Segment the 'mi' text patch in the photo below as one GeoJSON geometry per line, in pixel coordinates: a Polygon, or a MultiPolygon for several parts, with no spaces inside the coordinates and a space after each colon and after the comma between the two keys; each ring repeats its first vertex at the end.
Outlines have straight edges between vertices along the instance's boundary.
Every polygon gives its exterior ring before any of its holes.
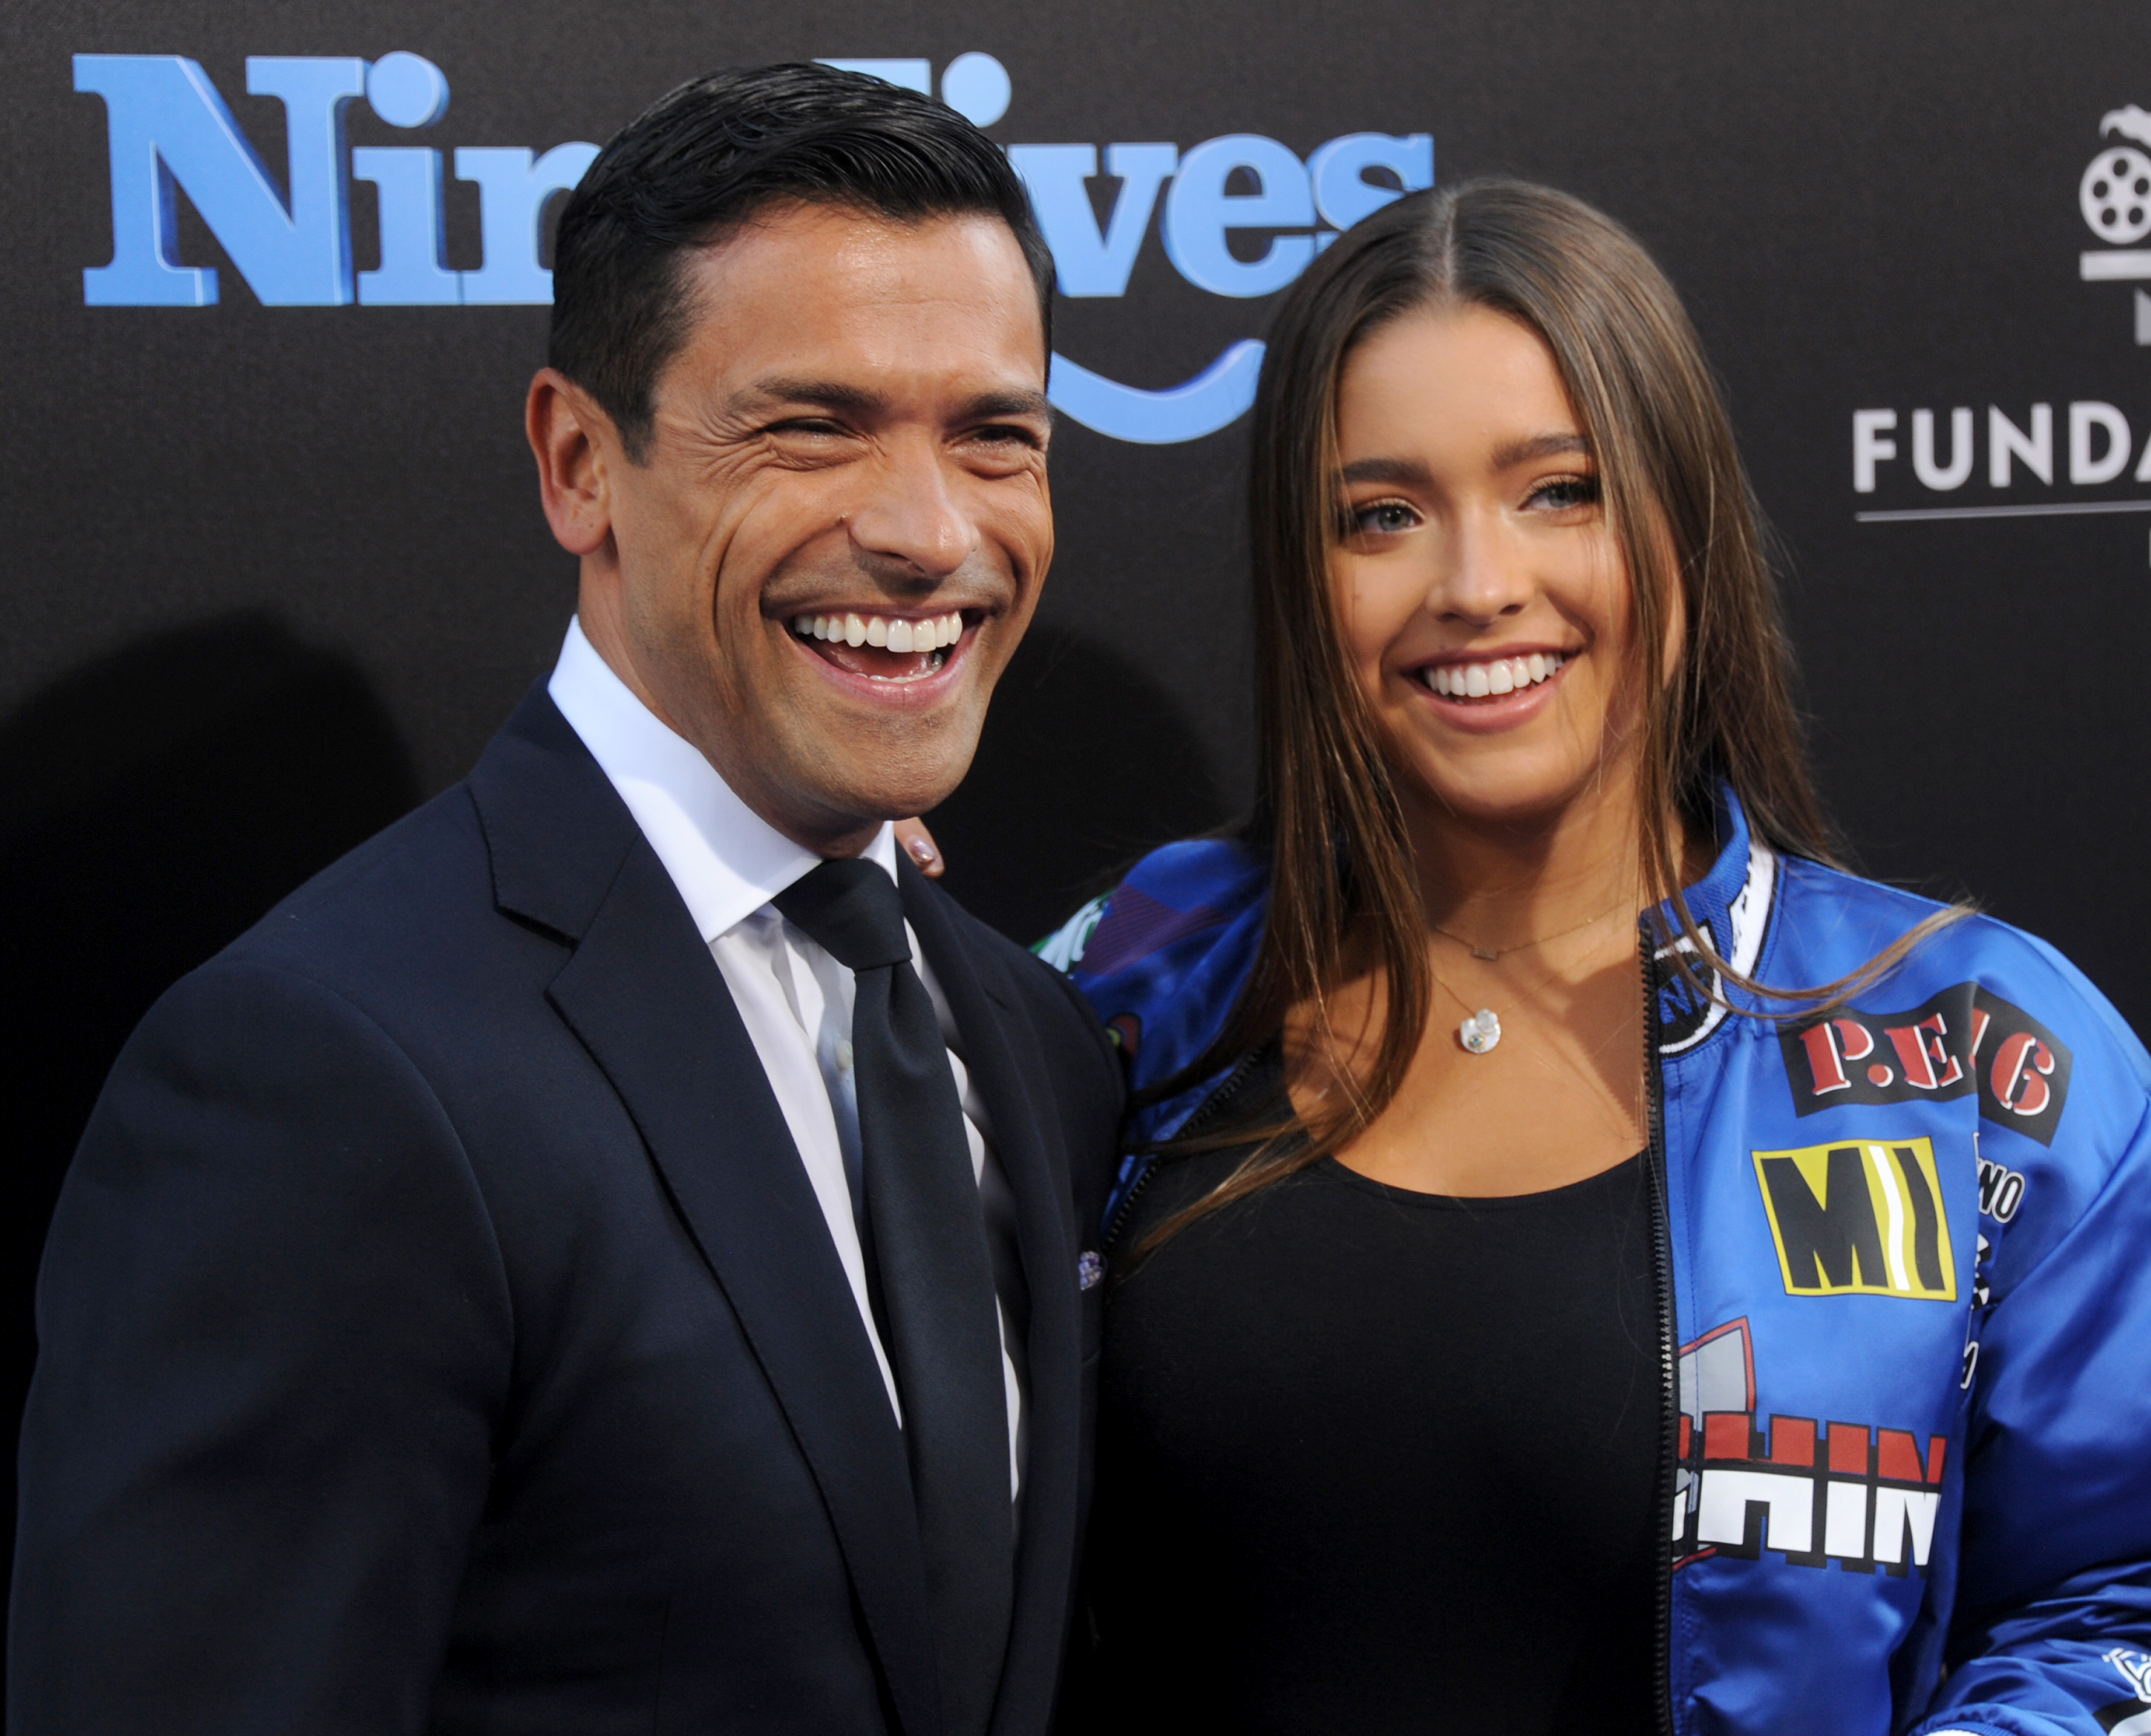
{"type": "Polygon", "coordinates": [[[1952,1301],[1957,1296],[1951,1243],[1931,1142],[1924,1138],[1847,1140],[1804,1148],[1752,1154],[1787,1293],[1799,1295],[1859,1293],[1952,1301]]]}

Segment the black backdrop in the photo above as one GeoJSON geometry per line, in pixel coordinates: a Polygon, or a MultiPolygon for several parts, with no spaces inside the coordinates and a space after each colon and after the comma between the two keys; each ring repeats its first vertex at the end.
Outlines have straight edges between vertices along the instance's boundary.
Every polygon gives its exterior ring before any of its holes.
{"type": "MultiPolygon", "coordinates": [[[[1723,376],[1760,495],[1779,532],[1823,787],[1869,871],[1987,906],[2056,940],[2141,1025],[2151,1015],[2151,936],[2138,914],[2138,792],[2151,751],[2138,669],[2151,634],[2151,483],[2132,480],[2151,419],[2133,209],[2083,203],[2088,164],[2151,134],[2126,109],[2151,94],[2151,25],[2139,4],[1593,4],[1586,0],[953,3],[509,6],[493,0],[62,3],[0,16],[0,281],[6,622],[0,650],[0,1042],[8,1116],[5,1390],[12,1404],[29,1364],[28,1286],[50,1198],[104,1066],[148,1001],[316,868],[458,776],[559,644],[574,577],[538,515],[519,405],[544,341],[542,306],[263,306],[185,197],[178,201],[176,261],[222,268],[215,306],[86,306],[84,275],[114,247],[106,103],[74,89],[74,54],[182,55],[199,63],[276,179],[288,161],[282,104],[246,94],[245,56],[427,56],[453,89],[444,119],[404,134],[355,102],[346,144],[534,146],[602,139],[662,89],[711,67],[772,58],[997,56],[1014,95],[991,133],[1005,144],[1276,139],[1302,157],[1341,134],[1432,134],[1439,178],[1518,172],[1580,192],[1633,225],[1682,286],[1723,376]],[[1976,462],[1952,489],[1922,482],[1913,463],[1914,412],[1933,411],[1944,478],[1954,408],[1971,412],[1976,462]],[[2036,448],[2040,404],[2050,406],[2049,481],[2019,457],[1997,486],[1990,406],[2036,448]],[[2113,405],[2132,430],[2116,476],[2100,412],[2071,478],[2071,404],[2113,405]],[[1873,487],[1858,488],[1858,411],[1867,418],[1873,487]]],[[[958,891],[992,920],[1029,939],[1113,863],[1151,841],[1217,822],[1247,797],[1250,761],[1237,513],[1245,423],[1181,444],[1131,444],[1065,423],[1052,458],[1061,543],[1037,629],[999,698],[972,782],[937,817],[958,891]]],[[[1059,351],[1122,383],[1172,387],[1263,327],[1270,302],[1204,293],[1175,270],[1154,217],[1122,296],[1063,301],[1059,351]]],[[[444,195],[448,266],[479,263],[478,190],[450,175],[444,195]]],[[[375,186],[351,183],[350,235],[359,270],[378,260],[375,186]]]]}

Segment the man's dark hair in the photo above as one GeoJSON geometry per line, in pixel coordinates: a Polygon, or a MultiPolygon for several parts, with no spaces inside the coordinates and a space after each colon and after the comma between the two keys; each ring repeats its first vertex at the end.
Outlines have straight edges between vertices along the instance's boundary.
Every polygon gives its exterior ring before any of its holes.
{"type": "Polygon", "coordinates": [[[684,84],[658,100],[607,143],[568,200],[557,226],[549,361],[590,393],[614,420],[631,459],[640,462],[651,427],[655,380],[686,337],[691,314],[682,267],[686,254],[722,239],[770,204],[790,200],[840,205],[902,222],[974,213],[1000,217],[1014,233],[1035,281],[1050,349],[1054,266],[1021,185],[1003,152],[964,118],[932,99],[868,76],[808,63],[726,71],[684,84]]]}

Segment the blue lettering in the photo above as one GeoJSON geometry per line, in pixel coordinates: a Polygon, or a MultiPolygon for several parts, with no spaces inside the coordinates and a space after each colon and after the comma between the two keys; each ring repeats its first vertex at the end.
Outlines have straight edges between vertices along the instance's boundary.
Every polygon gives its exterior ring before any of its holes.
{"type": "Polygon", "coordinates": [[[452,305],[463,300],[459,274],[446,268],[441,152],[424,147],[357,147],[351,152],[353,178],[373,182],[378,190],[380,266],[357,275],[357,298],[362,306],[452,305]]]}
{"type": "Polygon", "coordinates": [[[1010,161],[1024,180],[1037,220],[1055,261],[1060,291],[1070,297],[1116,297],[1124,294],[1162,185],[1173,174],[1178,160],[1177,147],[1169,144],[1112,144],[1106,150],[1106,173],[1122,181],[1102,235],[1085,183],[1098,171],[1096,147],[1086,144],[1015,145],[1009,149],[1010,161]]]}
{"type": "Polygon", "coordinates": [[[388,124],[404,129],[430,126],[440,119],[448,107],[449,90],[445,76],[435,63],[415,53],[398,49],[374,61],[367,72],[366,87],[369,104],[377,117],[388,124]]]}
{"type": "Polygon", "coordinates": [[[1207,369],[1179,387],[1153,392],[1122,385],[1055,354],[1052,357],[1047,396],[1055,407],[1073,419],[1109,437],[1133,443],[1161,444],[1192,441],[1229,425],[1253,406],[1265,346],[1257,340],[1243,340],[1230,346],[1207,369]]]}
{"type": "Polygon", "coordinates": [[[977,50],[960,54],[943,70],[940,94],[944,103],[980,128],[989,127],[1004,117],[1012,99],[1012,83],[1004,64],[995,56],[977,50]]]}
{"type": "Polygon", "coordinates": [[[356,58],[249,57],[245,62],[247,92],[280,98],[285,104],[288,139],[288,205],[200,64],[184,57],[82,54],[73,57],[75,89],[102,97],[107,106],[114,227],[113,261],[84,271],[84,301],[92,306],[208,306],[219,300],[215,269],[185,266],[178,260],[176,191],[183,190],[245,281],[264,305],[336,305],[352,301],[352,279],[346,185],[341,160],[342,108],[365,90],[366,62],[356,58]]]}
{"type": "Polygon", "coordinates": [[[552,274],[539,264],[539,226],[546,203],[554,194],[574,189],[598,154],[599,146],[573,141],[559,144],[534,159],[531,149],[518,147],[458,147],[454,153],[457,178],[478,183],[481,195],[481,225],[484,262],[482,270],[461,273],[462,301],[467,305],[545,304],[552,300],[552,274]]]}
{"type": "Polygon", "coordinates": [[[1342,136],[1319,147],[1308,159],[1308,171],[1314,200],[1323,219],[1342,231],[1404,194],[1430,188],[1435,184],[1434,146],[1430,134],[1397,136],[1366,133],[1342,136]],[[1401,190],[1368,181],[1364,174],[1369,169],[1386,169],[1398,176],[1401,190]]]}
{"type": "MultiPolygon", "coordinates": [[[[598,147],[571,141],[540,154],[522,147],[458,147],[453,171],[479,188],[483,267],[458,273],[446,262],[443,151],[414,145],[353,149],[348,175],[377,189],[381,262],[354,279],[342,134],[344,106],[362,94],[382,121],[403,129],[433,125],[448,107],[447,77],[424,57],[398,50],[371,63],[354,58],[249,57],[246,89],[284,102],[290,146],[284,187],[271,176],[199,63],[180,56],[75,55],[75,89],[104,99],[110,146],[114,241],[111,263],[84,272],[89,305],[200,306],[218,301],[218,271],[179,260],[176,201],[182,191],[263,304],[371,306],[545,304],[552,300],[552,274],[540,265],[541,224],[550,200],[580,184],[598,147]]],[[[1357,133],[1328,140],[1304,163],[1280,141],[1250,134],[1209,139],[1182,155],[1171,143],[1111,144],[1103,149],[1104,174],[1119,183],[1103,224],[1089,194],[1101,155],[1092,144],[1029,144],[1008,148],[1055,261],[1060,293],[1076,298],[1123,296],[1162,197],[1162,239],[1172,265],[1197,290],[1235,299],[1267,296],[1290,284],[1324,245],[1391,200],[1435,185],[1432,136],[1357,133]],[[1271,231],[1258,258],[1237,258],[1229,242],[1232,230],[1271,231]]],[[[1252,407],[1264,352],[1261,342],[1243,339],[1182,384],[1154,391],[1121,384],[1060,355],[1051,357],[1049,397],[1070,419],[1122,442],[1163,445],[1199,438],[1232,423],[1252,407]]],[[[982,125],[997,121],[1009,104],[1008,73],[991,56],[974,52],[953,61],[943,77],[942,99],[982,125]]],[[[923,58],[825,60],[930,95],[932,64],[923,58]]]]}
{"type": "Polygon", "coordinates": [[[1246,262],[1233,257],[1226,242],[1231,229],[1286,229],[1313,225],[1315,210],[1305,166],[1289,148],[1260,135],[1237,134],[1211,139],[1191,149],[1182,159],[1167,201],[1162,234],[1168,256],[1183,276],[1197,288],[1223,296],[1251,297],[1269,294],[1291,283],[1315,254],[1312,235],[1278,235],[1258,260],[1246,262]],[[1227,193],[1227,180],[1240,169],[1255,177],[1259,190],[1247,194],[1227,193]]]}
{"type": "MultiPolygon", "coordinates": [[[[454,305],[462,300],[459,275],[446,267],[443,195],[443,168],[440,151],[420,147],[358,147],[351,153],[353,179],[372,181],[377,188],[381,266],[357,276],[357,298],[361,305],[454,305]]],[[[367,73],[367,99],[377,117],[390,125],[407,129],[432,126],[446,113],[450,95],[446,78],[433,63],[408,51],[394,51],[373,62],[367,73]]]]}

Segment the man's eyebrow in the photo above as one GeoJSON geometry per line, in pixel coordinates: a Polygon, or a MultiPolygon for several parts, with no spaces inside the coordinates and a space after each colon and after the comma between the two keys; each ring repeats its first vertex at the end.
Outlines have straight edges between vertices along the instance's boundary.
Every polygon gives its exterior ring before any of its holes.
{"type": "Polygon", "coordinates": [[[1541,434],[1505,444],[1496,448],[1493,455],[1494,468],[1503,470],[1551,457],[1570,454],[1590,456],[1590,445],[1581,433],[1571,431],[1541,434]]]}
{"type": "Polygon", "coordinates": [[[979,394],[964,406],[964,419],[990,419],[996,417],[1035,416],[1050,419],[1052,412],[1049,398],[1044,392],[1036,390],[995,390],[979,394]]]}
{"type": "MultiPolygon", "coordinates": [[[[789,377],[766,377],[744,388],[736,402],[757,406],[780,404],[809,405],[868,418],[887,412],[888,400],[871,389],[847,382],[789,377]]],[[[972,420],[1014,416],[1051,417],[1050,402],[1043,391],[999,388],[980,393],[964,402],[961,419],[972,420]]]]}
{"type": "Polygon", "coordinates": [[[742,403],[812,405],[867,416],[885,409],[886,400],[869,389],[846,382],[788,377],[767,377],[752,382],[739,393],[736,402],[742,403]]]}

